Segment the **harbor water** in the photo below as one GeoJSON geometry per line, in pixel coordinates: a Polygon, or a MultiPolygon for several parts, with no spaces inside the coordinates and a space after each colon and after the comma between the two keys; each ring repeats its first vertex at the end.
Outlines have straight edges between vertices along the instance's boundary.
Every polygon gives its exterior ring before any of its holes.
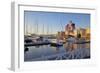
{"type": "Polygon", "coordinates": [[[31,46],[27,47],[28,49],[28,51],[24,52],[24,60],[25,62],[32,61],[40,61],[55,60],[67,60],[71,59],[69,60],[76,59],[90,59],[90,43],[86,43],[76,44],[68,42],[64,44],[62,45],[64,46],[60,46],[56,47],[49,45],[35,46],[31,46]]]}

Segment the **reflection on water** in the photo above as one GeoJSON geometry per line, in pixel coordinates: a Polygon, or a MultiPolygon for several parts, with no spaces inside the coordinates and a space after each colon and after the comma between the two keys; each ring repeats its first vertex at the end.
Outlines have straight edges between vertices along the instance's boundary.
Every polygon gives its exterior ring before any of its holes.
{"type": "Polygon", "coordinates": [[[30,49],[28,51],[24,53],[24,61],[39,61],[44,60],[42,61],[47,60],[57,60],[72,59],[83,59],[90,58],[90,43],[79,44],[75,44],[70,42],[63,44],[63,46],[57,47],[53,47],[49,45],[39,46],[36,47],[36,46],[27,47],[30,49]]]}

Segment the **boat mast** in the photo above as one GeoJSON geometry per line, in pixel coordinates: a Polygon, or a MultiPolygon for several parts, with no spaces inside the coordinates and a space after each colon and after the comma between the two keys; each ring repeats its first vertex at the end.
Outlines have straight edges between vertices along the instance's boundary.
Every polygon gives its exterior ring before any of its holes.
{"type": "Polygon", "coordinates": [[[52,34],[52,29],[53,31],[52,27],[52,23],[51,25],[51,33],[49,34],[52,34]]]}
{"type": "Polygon", "coordinates": [[[44,22],[43,25],[42,33],[44,36],[44,22]]]}
{"type": "Polygon", "coordinates": [[[49,28],[48,27],[48,23],[47,25],[47,33],[48,35],[49,28]]]}
{"type": "Polygon", "coordinates": [[[60,22],[62,32],[63,30],[62,19],[61,17],[60,22]]]}
{"type": "Polygon", "coordinates": [[[33,32],[32,26],[33,27],[31,23],[31,35],[33,32]]]}
{"type": "Polygon", "coordinates": [[[36,16],[35,23],[35,34],[38,34],[38,20],[36,16]]]}
{"type": "Polygon", "coordinates": [[[38,32],[38,18],[36,22],[37,26],[37,34],[38,32]]]}
{"type": "Polygon", "coordinates": [[[28,18],[27,16],[26,28],[26,35],[28,35],[28,18]]]}

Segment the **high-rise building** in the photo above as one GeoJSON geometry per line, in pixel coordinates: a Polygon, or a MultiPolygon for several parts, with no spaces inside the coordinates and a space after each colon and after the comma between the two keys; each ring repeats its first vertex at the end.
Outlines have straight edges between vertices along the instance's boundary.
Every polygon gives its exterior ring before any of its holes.
{"type": "Polygon", "coordinates": [[[76,33],[75,28],[75,22],[74,24],[71,20],[65,27],[65,33],[66,37],[71,36],[75,37],[76,33]]]}

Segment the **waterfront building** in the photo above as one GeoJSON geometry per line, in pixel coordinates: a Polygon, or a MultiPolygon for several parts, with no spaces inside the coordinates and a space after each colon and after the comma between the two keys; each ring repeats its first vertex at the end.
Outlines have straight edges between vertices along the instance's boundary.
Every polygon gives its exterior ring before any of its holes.
{"type": "MultiPolygon", "coordinates": [[[[88,40],[90,40],[90,28],[81,28],[77,29],[77,32],[79,32],[79,33],[81,36],[81,38],[88,40]]],[[[78,34],[78,33],[77,33],[77,34],[78,34]]]]}
{"type": "Polygon", "coordinates": [[[65,27],[65,34],[67,39],[70,35],[71,36],[75,37],[76,36],[75,23],[74,24],[71,20],[65,27]]]}
{"type": "Polygon", "coordinates": [[[89,40],[90,40],[90,28],[87,28],[86,31],[86,39],[89,40]]]}
{"type": "Polygon", "coordinates": [[[86,38],[86,29],[84,28],[79,28],[78,31],[81,37],[82,38],[86,38]]]}

